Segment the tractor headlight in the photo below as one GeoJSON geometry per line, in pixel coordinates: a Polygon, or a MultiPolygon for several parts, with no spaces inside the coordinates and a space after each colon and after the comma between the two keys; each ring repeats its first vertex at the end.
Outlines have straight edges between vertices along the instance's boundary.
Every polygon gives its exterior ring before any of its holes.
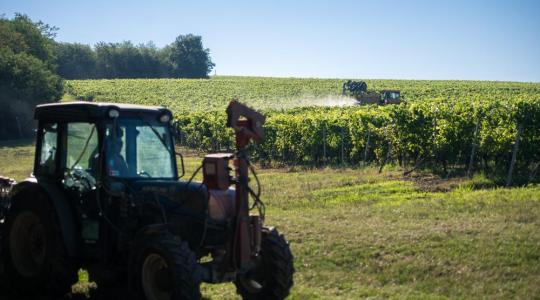
{"type": "Polygon", "coordinates": [[[166,113],[164,114],[159,117],[159,121],[163,123],[167,123],[171,120],[171,116],[168,114],[166,113]]]}
{"type": "Polygon", "coordinates": [[[115,118],[119,117],[119,111],[116,109],[110,109],[108,112],[108,116],[111,118],[115,118]]]}

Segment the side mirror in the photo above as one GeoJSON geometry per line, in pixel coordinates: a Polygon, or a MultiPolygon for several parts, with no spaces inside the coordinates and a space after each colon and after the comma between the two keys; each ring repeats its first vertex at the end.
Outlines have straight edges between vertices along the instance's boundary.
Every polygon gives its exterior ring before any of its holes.
{"type": "MultiPolygon", "coordinates": [[[[175,144],[182,141],[182,135],[181,131],[177,122],[173,122],[175,123],[170,124],[171,131],[173,134],[174,139],[174,144],[175,144]]],[[[173,148],[176,156],[180,157],[181,165],[181,174],[179,175],[179,179],[185,175],[185,169],[184,160],[182,154],[178,152],[176,152],[175,145],[173,145],[173,148]]]]}
{"type": "Polygon", "coordinates": [[[185,167],[184,162],[183,155],[175,150],[175,156],[176,154],[179,158],[180,156],[181,166],[181,175],[179,175],[179,178],[183,177],[185,174],[185,167]]]}

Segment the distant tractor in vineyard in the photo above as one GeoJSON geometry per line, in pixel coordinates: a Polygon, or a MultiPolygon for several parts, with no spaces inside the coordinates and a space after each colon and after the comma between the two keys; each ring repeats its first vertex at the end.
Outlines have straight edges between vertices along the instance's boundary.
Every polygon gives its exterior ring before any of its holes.
{"type": "Polygon", "coordinates": [[[382,90],[379,92],[368,91],[367,87],[367,83],[363,81],[353,81],[349,80],[344,82],[342,88],[342,96],[349,96],[355,98],[360,105],[367,104],[376,104],[380,105],[395,104],[401,104],[400,91],[398,90],[382,90]]]}

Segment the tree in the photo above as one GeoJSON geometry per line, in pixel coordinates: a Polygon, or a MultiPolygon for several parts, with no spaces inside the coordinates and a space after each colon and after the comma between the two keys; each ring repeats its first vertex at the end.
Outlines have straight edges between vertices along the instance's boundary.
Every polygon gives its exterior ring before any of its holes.
{"type": "Polygon", "coordinates": [[[33,108],[37,104],[58,101],[63,93],[63,83],[61,78],[55,74],[55,56],[53,36],[56,29],[40,22],[34,23],[26,15],[16,14],[12,20],[0,18],[0,71],[0,125],[0,138],[11,138],[32,134],[32,126],[28,126],[32,121],[33,108]]]}
{"type": "Polygon", "coordinates": [[[152,42],[147,42],[149,43],[139,45],[138,48],[140,52],[142,60],[140,63],[142,69],[143,77],[152,78],[159,78],[168,77],[172,73],[170,64],[163,50],[158,49],[152,42]]]}
{"type": "Polygon", "coordinates": [[[114,61],[117,72],[117,78],[137,78],[142,77],[141,67],[140,62],[142,61],[142,57],[138,49],[130,41],[126,41],[114,45],[114,61]]]}
{"type": "Polygon", "coordinates": [[[179,35],[174,42],[164,49],[168,54],[168,57],[172,65],[172,75],[177,77],[196,78],[207,78],[209,73],[215,65],[211,60],[210,56],[210,52],[208,48],[203,48],[202,37],[191,34],[186,35],[179,35]]]}
{"type": "Polygon", "coordinates": [[[97,72],[97,78],[117,78],[118,71],[117,70],[115,52],[116,52],[116,48],[115,44],[100,42],[95,45],[96,60],[97,72]]]}
{"type": "Polygon", "coordinates": [[[17,44],[3,43],[0,46],[11,48],[16,53],[24,52],[29,54],[46,63],[49,68],[54,69],[55,57],[54,41],[53,40],[55,33],[58,28],[47,25],[41,22],[34,22],[27,16],[22,14],[16,13],[14,18],[12,20],[0,19],[5,26],[3,28],[4,30],[3,37],[12,35],[12,38],[8,38],[8,40],[15,41],[17,44]]]}
{"type": "Polygon", "coordinates": [[[89,46],[80,44],[60,43],[56,45],[58,72],[63,78],[69,79],[112,78],[152,78],[173,77],[206,78],[214,65],[211,61],[208,49],[203,49],[201,37],[189,34],[184,36],[179,36],[175,42],[165,48],[159,49],[151,42],[144,44],[135,45],[129,41],[118,43],[107,43],[103,42],[97,43],[93,49],[89,46]]]}
{"type": "Polygon", "coordinates": [[[76,43],[58,43],[56,47],[57,55],[57,62],[58,66],[57,70],[59,75],[66,79],[88,79],[96,77],[96,55],[90,46],[76,43]]]}
{"type": "Polygon", "coordinates": [[[156,78],[169,76],[171,68],[168,66],[168,62],[152,42],[135,46],[130,41],[125,41],[121,43],[108,43],[100,42],[95,46],[96,64],[96,73],[98,78],[156,78]]]}

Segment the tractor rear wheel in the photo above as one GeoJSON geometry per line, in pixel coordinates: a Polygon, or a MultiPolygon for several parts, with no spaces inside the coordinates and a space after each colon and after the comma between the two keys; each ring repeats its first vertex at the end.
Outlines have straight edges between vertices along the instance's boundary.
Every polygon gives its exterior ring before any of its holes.
{"type": "Polygon", "coordinates": [[[139,299],[154,300],[168,300],[201,299],[200,283],[196,275],[197,263],[195,254],[191,251],[186,242],[182,242],[179,238],[171,234],[166,233],[146,236],[138,240],[134,245],[135,250],[131,259],[132,272],[130,281],[134,288],[136,294],[139,299]]]}
{"type": "Polygon", "coordinates": [[[75,265],[68,260],[54,208],[43,194],[33,195],[34,198],[26,197],[14,202],[7,216],[2,239],[2,254],[5,265],[6,278],[15,292],[22,296],[43,295],[62,296],[71,291],[71,287],[78,279],[75,265]]]}
{"type": "Polygon", "coordinates": [[[243,299],[247,300],[256,299],[286,299],[293,284],[293,275],[295,271],[293,264],[293,257],[288,244],[283,235],[280,235],[277,230],[264,228],[261,245],[261,258],[256,266],[246,274],[238,275],[235,284],[237,288],[237,293],[241,295],[243,299]]]}

